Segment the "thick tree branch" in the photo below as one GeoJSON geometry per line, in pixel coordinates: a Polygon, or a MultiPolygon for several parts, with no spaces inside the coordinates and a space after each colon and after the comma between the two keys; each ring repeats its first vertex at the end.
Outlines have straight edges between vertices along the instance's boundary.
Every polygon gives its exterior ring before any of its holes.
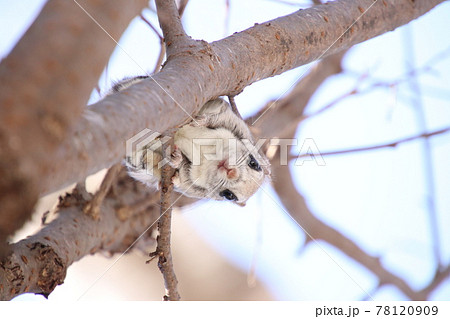
{"type": "Polygon", "coordinates": [[[120,141],[124,141],[146,127],[161,132],[181,124],[205,102],[219,95],[235,94],[253,82],[272,76],[351,46],[404,24],[426,12],[443,0],[395,0],[379,1],[361,17],[361,13],[358,7],[367,8],[374,2],[369,0],[340,0],[293,13],[249,29],[208,45],[201,43],[167,61],[163,70],[151,79],[143,81],[118,94],[110,96],[90,107],[90,114],[79,123],[71,140],[67,140],[63,145],[59,157],[55,159],[54,173],[52,178],[46,177],[41,181],[41,190],[45,193],[67,185],[118,161],[124,154],[124,148],[120,141]],[[67,170],[66,167],[77,167],[77,170],[67,170]],[[346,32],[345,31],[357,20],[355,24],[346,32]],[[102,144],[108,147],[99,148],[102,144]]]}
{"type": "Polygon", "coordinates": [[[176,5],[175,0],[155,0],[159,22],[163,33],[164,39],[166,46],[166,50],[169,58],[175,54],[180,53],[184,50],[190,45],[194,45],[195,41],[188,37],[182,25],[180,16],[181,16],[180,12],[176,5]]]}
{"type": "MultiPolygon", "coordinates": [[[[0,267],[0,300],[10,299],[24,292],[32,292],[47,295],[59,284],[64,281],[67,268],[75,261],[86,255],[98,252],[122,252],[141,235],[143,231],[157,220],[159,208],[154,206],[158,197],[142,185],[134,182],[127,177],[123,169],[119,176],[110,188],[100,208],[100,217],[98,221],[94,221],[91,217],[83,213],[83,207],[87,206],[86,200],[76,192],[62,199],[58,209],[59,215],[55,221],[45,227],[37,234],[10,246],[13,253],[9,259],[0,267]],[[50,282],[43,286],[37,284],[39,277],[35,274],[45,272],[49,269],[55,274],[45,282],[50,282]],[[51,252],[50,257],[40,258],[42,251],[36,251],[35,246],[51,252]]],[[[303,84],[308,83],[308,88],[303,91],[297,87],[294,91],[296,97],[301,96],[305,98],[305,103],[295,105],[302,110],[306,105],[307,100],[327,77],[340,71],[340,67],[330,67],[330,63],[321,63],[304,78],[303,84]]],[[[271,122],[260,121],[257,128],[260,133],[267,136],[271,135],[271,130],[276,135],[284,125],[280,122],[275,122],[282,127],[270,126],[271,122]]],[[[192,203],[192,199],[178,198],[174,203],[179,206],[192,203]]],[[[334,60],[335,56],[328,59],[334,60]]]]}
{"type": "MultiPolygon", "coordinates": [[[[43,176],[53,180],[53,166],[55,162],[55,155],[62,141],[66,139],[71,144],[72,138],[67,139],[79,117],[115,45],[83,10],[73,1],[50,0],[14,49],[0,64],[0,244],[20,227],[28,217],[42,189],[40,182],[43,176]],[[85,58],[88,52],[89,59],[85,58]]],[[[146,5],[146,0],[135,0],[122,7],[121,1],[100,0],[95,2],[80,0],[79,5],[93,16],[116,40],[131,20],[146,5]]]]}
{"type": "Polygon", "coordinates": [[[63,283],[68,266],[87,255],[102,252],[112,254],[126,252],[135,244],[137,239],[154,241],[150,236],[154,225],[159,215],[158,196],[143,185],[133,181],[123,169],[113,186],[116,191],[110,191],[105,198],[100,208],[99,220],[95,220],[83,212],[83,208],[86,204],[86,195],[76,190],[61,198],[57,209],[58,217],[52,222],[43,228],[36,234],[11,245],[12,254],[4,261],[0,263],[0,300],[8,300],[20,294],[27,292],[49,295],[57,285],[63,283]],[[141,203],[138,207],[135,203],[141,203]]]}
{"type": "Polygon", "coordinates": [[[155,0],[159,22],[165,39],[169,41],[175,40],[178,37],[188,37],[182,25],[180,17],[180,13],[174,0],[155,0]]]}

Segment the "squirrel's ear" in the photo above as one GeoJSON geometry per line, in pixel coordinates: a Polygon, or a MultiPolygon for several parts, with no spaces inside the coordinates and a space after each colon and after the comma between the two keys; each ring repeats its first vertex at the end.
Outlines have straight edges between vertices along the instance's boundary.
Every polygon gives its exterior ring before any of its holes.
{"type": "Polygon", "coordinates": [[[242,203],[235,202],[236,204],[242,207],[245,207],[246,206],[246,202],[242,202],[242,203]]]}

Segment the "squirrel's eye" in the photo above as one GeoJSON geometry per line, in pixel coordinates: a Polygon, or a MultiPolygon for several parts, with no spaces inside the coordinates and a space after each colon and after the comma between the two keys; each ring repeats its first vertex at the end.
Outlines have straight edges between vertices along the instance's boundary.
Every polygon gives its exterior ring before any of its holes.
{"type": "Polygon", "coordinates": [[[237,201],[238,199],[235,194],[231,191],[227,189],[225,189],[218,194],[222,197],[223,197],[228,200],[233,201],[237,201]]]}
{"type": "Polygon", "coordinates": [[[249,158],[250,159],[248,165],[248,166],[254,170],[259,171],[261,171],[262,170],[259,164],[255,158],[250,153],[249,158]]]}

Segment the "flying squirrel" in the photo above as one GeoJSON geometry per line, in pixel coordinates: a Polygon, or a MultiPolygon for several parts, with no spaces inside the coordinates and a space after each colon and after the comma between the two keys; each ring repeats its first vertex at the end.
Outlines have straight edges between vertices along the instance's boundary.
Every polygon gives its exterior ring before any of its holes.
{"type": "MultiPolygon", "coordinates": [[[[219,200],[227,200],[244,207],[246,202],[270,176],[270,164],[268,159],[255,145],[254,139],[247,125],[239,115],[234,113],[229,103],[220,98],[205,103],[193,121],[177,129],[173,137],[174,149],[168,158],[169,163],[175,170],[175,174],[172,179],[175,190],[189,197],[219,200]]],[[[131,177],[153,188],[158,188],[161,177],[160,163],[163,158],[162,149],[162,135],[143,147],[134,151],[133,159],[127,158],[126,163],[131,177]]],[[[130,86],[149,77],[139,76],[122,80],[114,85],[109,94],[122,91],[130,86]]]]}

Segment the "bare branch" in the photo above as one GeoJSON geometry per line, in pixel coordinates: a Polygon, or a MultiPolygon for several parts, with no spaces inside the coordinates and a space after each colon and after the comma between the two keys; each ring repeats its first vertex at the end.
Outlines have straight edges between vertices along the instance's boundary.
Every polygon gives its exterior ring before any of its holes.
{"type": "Polygon", "coordinates": [[[318,154],[314,153],[306,154],[302,154],[295,157],[297,158],[308,157],[313,156],[311,157],[324,156],[339,155],[351,153],[361,152],[368,151],[385,148],[390,148],[398,146],[400,144],[412,141],[417,139],[424,138],[428,138],[433,136],[442,134],[446,133],[450,131],[450,127],[448,127],[443,129],[428,133],[424,133],[406,138],[395,141],[390,143],[372,146],[358,148],[341,150],[334,151],[322,152],[318,154]]]}
{"type": "MultiPolygon", "coordinates": [[[[286,191],[286,188],[295,189],[290,177],[290,173],[287,166],[283,167],[279,166],[275,171],[284,177],[288,178],[289,182],[284,179],[285,183],[290,184],[283,187],[285,192],[280,187],[280,185],[275,185],[278,194],[282,196],[281,199],[283,203],[288,209],[292,217],[305,229],[309,236],[315,240],[323,240],[339,249],[353,259],[357,261],[372,271],[379,279],[382,284],[392,284],[396,286],[412,299],[414,299],[415,294],[409,285],[403,280],[385,269],[381,264],[379,259],[368,254],[352,241],[339,232],[320,221],[309,211],[303,198],[298,194],[290,200],[286,197],[290,194],[292,196],[292,192],[286,191]]],[[[282,176],[278,175],[280,179],[282,176]]],[[[274,184],[280,184],[276,182],[274,184]]]]}
{"type": "Polygon", "coordinates": [[[307,234],[308,237],[313,238],[315,242],[322,240],[337,248],[341,251],[367,268],[378,277],[380,286],[387,284],[392,284],[402,291],[407,296],[412,300],[425,300],[434,287],[438,285],[449,273],[448,269],[443,273],[439,275],[439,280],[430,284],[429,288],[426,288],[422,291],[414,291],[405,280],[387,270],[381,263],[379,258],[369,255],[355,243],[342,234],[318,219],[310,212],[303,197],[295,189],[288,166],[275,165],[271,166],[278,179],[274,180],[274,186],[277,193],[290,215],[307,234]]]}
{"type": "Polygon", "coordinates": [[[159,38],[162,42],[164,38],[163,37],[160,33],[153,25],[143,14],[142,11],[139,16],[154,32],[159,38]]]}
{"type": "Polygon", "coordinates": [[[175,0],[155,0],[159,22],[164,35],[164,39],[166,46],[166,50],[169,57],[174,54],[179,53],[183,50],[185,50],[188,45],[195,43],[195,41],[191,39],[187,35],[182,25],[180,17],[180,12],[177,8],[175,0]]]}
{"type": "Polygon", "coordinates": [[[342,71],[340,63],[342,58],[346,51],[344,51],[326,58],[311,69],[309,73],[298,81],[288,95],[276,101],[272,101],[268,103],[254,116],[246,120],[249,124],[254,125],[257,130],[263,130],[258,132],[260,136],[266,137],[269,136],[273,137],[276,136],[282,138],[292,136],[300,122],[304,117],[304,111],[311,97],[324,80],[330,76],[338,73],[342,71]],[[276,116],[272,115],[276,112],[276,116]]]}
{"type": "MultiPolygon", "coordinates": [[[[355,8],[355,0],[341,0],[299,11],[293,14],[256,26],[217,42],[212,43],[210,47],[204,44],[187,51],[168,60],[163,70],[148,80],[144,80],[124,91],[107,97],[89,108],[91,116],[80,121],[76,128],[72,139],[63,143],[59,158],[54,158],[53,177],[43,175],[40,186],[44,193],[67,185],[120,160],[123,155],[123,146],[119,143],[111,143],[108,148],[98,148],[99,144],[105,141],[123,141],[146,127],[161,132],[184,123],[190,117],[185,113],[192,114],[207,101],[220,95],[235,94],[251,83],[282,72],[312,61],[322,55],[344,32],[344,36],[327,51],[324,56],[343,49],[401,25],[426,12],[442,1],[438,0],[417,0],[413,3],[408,0],[391,1],[385,0],[386,7],[379,1],[361,17],[361,11],[348,8],[355,8]],[[348,27],[359,17],[361,18],[349,30],[348,27]],[[66,166],[77,167],[77,170],[66,170],[66,166]],[[109,124],[105,127],[98,125],[98,121],[109,124]],[[250,47],[253,54],[247,54],[250,47]],[[321,37],[322,30],[327,36],[321,37]],[[328,22],[323,19],[326,15],[328,22]]],[[[374,2],[365,0],[356,0],[358,4],[363,6],[374,2]]]]}
{"type": "Polygon", "coordinates": [[[0,115],[0,203],[0,244],[20,227],[29,216],[41,190],[39,185],[43,176],[52,177],[55,153],[62,142],[72,140],[66,139],[79,119],[81,114],[115,44],[82,9],[87,11],[105,27],[113,37],[118,38],[130,21],[146,4],[145,0],[134,1],[117,12],[120,1],[103,0],[94,2],[79,1],[80,7],[73,1],[62,1],[52,0],[47,2],[40,14],[10,54],[0,63],[0,104],[2,108],[0,115]],[[51,37],[44,30],[51,30],[51,37]],[[86,59],[86,52],[90,52],[89,59],[86,59]]]}
{"type": "Polygon", "coordinates": [[[87,214],[96,220],[99,218],[100,212],[100,206],[103,202],[103,201],[107,194],[110,190],[113,183],[117,178],[119,173],[123,167],[122,163],[119,163],[112,166],[108,171],[99,189],[94,196],[91,201],[86,204],[83,209],[83,212],[87,214]]]}
{"type": "Polygon", "coordinates": [[[156,33],[160,40],[160,50],[158,58],[153,71],[152,74],[153,74],[159,71],[163,62],[166,52],[166,48],[164,44],[164,38],[160,35],[158,31],[146,17],[141,13],[140,18],[156,33]]]}
{"type": "MultiPolygon", "coordinates": [[[[280,165],[279,161],[272,161],[272,171],[277,178],[273,180],[273,185],[287,212],[306,234],[305,244],[322,240],[334,246],[365,267],[378,277],[380,286],[387,284],[392,284],[402,291],[413,300],[425,300],[431,291],[450,273],[448,269],[438,273],[435,280],[427,287],[420,291],[414,291],[405,280],[387,270],[382,264],[378,257],[370,256],[353,241],[315,217],[308,207],[304,198],[296,189],[288,165],[280,165]]],[[[300,119],[311,94],[295,94],[301,91],[303,86],[308,87],[307,83],[318,83],[315,87],[324,80],[330,69],[325,66],[331,60],[324,60],[319,63],[316,68],[300,81],[288,96],[277,102],[284,107],[277,107],[277,117],[285,118],[288,113],[296,124],[295,118],[300,119]]],[[[292,137],[296,130],[291,128],[287,131],[282,122],[276,121],[272,116],[271,120],[261,121],[256,124],[258,131],[265,136],[271,132],[284,137],[292,137]],[[293,134],[290,136],[286,133],[293,134]]],[[[419,138],[425,138],[450,131],[450,127],[442,130],[413,137],[392,143],[390,145],[419,138]]],[[[370,294],[367,289],[361,288],[370,298],[370,294]]],[[[335,64],[339,61],[341,57],[336,57],[335,64]]],[[[332,67],[337,73],[340,68],[332,67]]]]}
{"type": "Polygon", "coordinates": [[[101,204],[99,219],[95,220],[81,211],[87,202],[83,195],[76,190],[60,198],[59,204],[57,209],[58,217],[34,235],[10,246],[11,253],[4,261],[0,262],[0,300],[8,300],[25,292],[41,294],[48,296],[56,286],[64,281],[67,269],[71,264],[87,255],[99,252],[111,254],[118,252],[125,253],[137,243],[145,239],[155,242],[151,237],[151,229],[159,216],[158,197],[143,185],[134,181],[122,169],[113,186],[118,192],[109,192],[101,204]],[[142,204],[136,207],[136,202],[142,204]],[[129,214],[123,214],[126,209],[129,214]]]}
{"type": "Polygon", "coordinates": [[[336,105],[340,102],[353,95],[356,95],[357,93],[361,93],[358,89],[354,89],[344,94],[343,94],[331,102],[320,109],[309,114],[307,114],[302,117],[302,121],[318,115],[330,109],[336,105]]]}
{"type": "Polygon", "coordinates": [[[343,94],[320,109],[309,114],[304,114],[301,119],[302,121],[318,115],[330,109],[340,102],[351,96],[359,94],[363,94],[373,92],[374,89],[379,88],[394,88],[402,83],[411,81],[412,78],[425,73],[432,71],[432,65],[436,63],[442,59],[446,58],[450,51],[448,48],[435,56],[427,63],[423,66],[419,68],[413,69],[409,71],[404,75],[393,81],[377,81],[372,83],[363,89],[360,88],[364,82],[370,79],[368,73],[360,74],[355,88],[343,94]]]}
{"type": "Polygon", "coordinates": [[[166,52],[166,48],[163,40],[161,40],[160,45],[160,52],[154,67],[153,74],[160,71],[166,52]]]}
{"type": "MultiPolygon", "coordinates": [[[[145,16],[141,12],[140,17],[156,34],[157,34],[160,39],[160,51],[159,55],[155,64],[155,67],[152,73],[153,74],[159,71],[162,65],[166,52],[166,47],[164,44],[164,39],[159,33],[159,32],[145,16]]],[[[179,4],[178,13],[180,18],[181,18],[188,3],[188,0],[181,0],[179,4]]]]}
{"type": "MultiPolygon", "coordinates": [[[[158,226],[159,234],[157,238],[157,246],[156,251],[150,254],[150,257],[154,257],[158,256],[158,266],[164,278],[166,293],[163,300],[176,301],[181,299],[177,287],[178,282],[176,276],[173,265],[171,250],[171,243],[170,239],[171,235],[171,230],[172,200],[173,185],[172,180],[175,170],[169,164],[165,164],[162,169],[161,186],[161,198],[160,217],[158,221],[158,226]]],[[[163,154],[166,154],[167,145],[163,145],[163,154]]]]}
{"type": "Polygon", "coordinates": [[[435,275],[432,281],[423,289],[418,292],[418,294],[424,296],[424,300],[445,280],[449,277],[450,277],[450,265],[440,270],[438,270],[435,275]]]}
{"type": "MultiPolygon", "coordinates": [[[[255,27],[210,45],[203,42],[196,42],[196,47],[172,57],[161,72],[152,79],[146,80],[91,106],[77,126],[72,137],[63,143],[59,157],[52,157],[53,175],[39,171],[39,176],[43,178],[38,190],[50,190],[83,178],[86,174],[117,162],[123,157],[123,145],[116,141],[123,141],[146,127],[162,132],[183,123],[198,107],[208,100],[219,95],[236,93],[246,86],[256,81],[285,71],[296,66],[309,62],[320,56],[337,39],[340,32],[345,34],[341,42],[325,53],[327,55],[407,22],[432,8],[441,1],[437,0],[427,1],[385,0],[387,8],[374,6],[349,29],[360,14],[351,9],[356,3],[364,7],[373,3],[366,0],[343,0],[316,7],[315,11],[305,10],[255,27]],[[237,71],[230,76],[230,69],[237,71]],[[68,171],[67,167],[78,167],[68,171]],[[254,51],[248,55],[249,48],[254,51]],[[186,113],[180,112],[180,106],[186,113]],[[109,147],[97,147],[103,144],[109,147]]],[[[26,291],[47,294],[64,278],[67,267],[86,254],[98,251],[125,251],[156,221],[155,206],[147,198],[153,194],[122,176],[112,186],[118,192],[109,192],[101,204],[99,221],[94,221],[81,212],[87,201],[75,193],[62,198],[58,209],[61,213],[57,219],[35,235],[11,246],[13,254],[0,265],[0,298],[7,299],[26,291]],[[140,209],[149,210],[144,213],[135,211],[140,209]],[[40,274],[51,274],[44,278],[40,274]]],[[[267,123],[263,126],[258,124],[256,128],[267,137],[275,132],[289,133],[284,127],[267,123]]],[[[324,68],[317,66],[324,74],[316,73],[322,80],[309,78],[316,87],[326,78],[324,68]]],[[[293,107],[287,105],[279,108],[295,112],[296,119],[300,118],[293,107]]],[[[39,158],[33,158],[37,167],[45,162],[39,158]]],[[[312,93],[304,87],[306,102],[312,93]]],[[[12,136],[6,131],[5,135],[8,139],[12,136]]],[[[68,18],[61,12],[61,19],[68,18]]]]}
{"type": "Polygon", "coordinates": [[[158,16],[161,28],[163,30],[164,38],[168,41],[174,40],[176,36],[180,36],[187,37],[181,22],[180,15],[174,0],[155,0],[158,16]]]}
{"type": "MultiPolygon", "coordinates": [[[[288,213],[307,235],[307,243],[312,241],[323,240],[327,242],[341,250],[349,256],[368,268],[377,275],[381,282],[394,284],[402,290],[409,296],[413,296],[414,292],[411,288],[405,281],[389,272],[381,266],[379,259],[368,255],[357,245],[339,232],[325,224],[314,216],[308,208],[304,199],[297,191],[295,187],[289,170],[289,166],[284,165],[280,165],[279,161],[272,161],[272,170],[277,178],[273,180],[273,185],[277,193],[288,213]]],[[[285,112],[289,113],[294,111],[298,112],[296,118],[300,117],[308,100],[311,95],[305,97],[292,93],[287,96],[285,100],[279,101],[285,106],[277,111],[277,116],[281,115],[280,113],[285,112]],[[298,110],[299,103],[302,107],[298,110]]],[[[322,71],[330,68],[324,67],[329,60],[324,60],[317,65],[317,69],[306,76],[303,80],[298,83],[293,91],[299,90],[304,86],[309,87],[306,83],[310,82],[317,83],[322,83],[328,73],[322,71]]],[[[280,122],[274,123],[267,121],[265,124],[262,120],[257,126],[266,125],[260,128],[262,132],[282,132],[286,131],[280,122]]],[[[290,130],[289,133],[294,134],[295,130],[290,130]]],[[[338,70],[335,73],[339,72],[340,68],[333,68],[338,70]]],[[[340,61],[341,55],[337,61],[340,61]]]]}
{"type": "Polygon", "coordinates": [[[234,98],[235,96],[230,95],[228,96],[230,105],[233,112],[235,114],[240,118],[242,119],[242,117],[237,107],[235,102],[235,98],[234,98]]]}

